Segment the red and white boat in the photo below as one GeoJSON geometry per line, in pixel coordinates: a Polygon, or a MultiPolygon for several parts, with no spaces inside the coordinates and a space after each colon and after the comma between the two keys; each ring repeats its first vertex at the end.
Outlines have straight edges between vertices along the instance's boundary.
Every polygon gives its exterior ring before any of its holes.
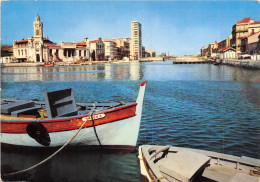
{"type": "Polygon", "coordinates": [[[94,103],[95,104],[85,103],[80,103],[76,104],[74,98],[72,89],[68,89],[45,93],[45,102],[34,100],[29,101],[15,100],[1,100],[1,143],[4,145],[8,145],[28,147],[59,147],[65,144],[79,129],[83,125],[82,129],[69,144],[71,146],[87,146],[93,148],[102,146],[103,149],[110,149],[128,152],[133,151],[136,146],[140,125],[146,82],[141,83],[136,102],[126,104],[122,101],[118,102],[94,103]]]}

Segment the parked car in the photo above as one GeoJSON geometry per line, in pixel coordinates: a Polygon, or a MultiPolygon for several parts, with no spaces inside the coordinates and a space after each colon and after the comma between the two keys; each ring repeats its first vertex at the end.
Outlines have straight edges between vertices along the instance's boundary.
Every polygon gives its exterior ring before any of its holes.
{"type": "Polygon", "coordinates": [[[238,58],[241,59],[251,59],[251,55],[247,54],[242,54],[244,55],[239,55],[238,58]]]}

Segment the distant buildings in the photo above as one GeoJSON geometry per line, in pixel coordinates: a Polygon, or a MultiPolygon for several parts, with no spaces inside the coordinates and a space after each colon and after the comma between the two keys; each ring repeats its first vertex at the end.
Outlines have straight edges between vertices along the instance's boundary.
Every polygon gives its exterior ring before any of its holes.
{"type": "Polygon", "coordinates": [[[82,42],[63,42],[59,45],[53,42],[46,37],[43,36],[43,22],[40,21],[40,16],[37,15],[35,20],[33,23],[34,31],[34,35],[29,38],[17,41],[13,41],[12,53],[4,56],[10,56],[1,62],[9,62],[12,60],[20,62],[50,62],[61,61],[71,63],[81,62],[88,61],[97,61],[112,60],[116,59],[120,60],[125,59],[137,60],[143,57],[155,57],[155,50],[146,50],[142,45],[142,31],[141,24],[136,21],[131,21],[131,38],[121,38],[103,39],[99,38],[96,40],[89,40],[88,38],[84,38],[82,42]]]}
{"type": "Polygon", "coordinates": [[[260,21],[255,21],[255,20],[248,17],[243,19],[232,26],[232,31],[231,33],[232,35],[223,40],[219,42],[211,43],[207,46],[203,46],[201,49],[201,56],[210,57],[214,58],[215,57],[221,57],[227,59],[232,59],[237,58],[239,54],[248,54],[255,55],[260,54],[260,21]]]}
{"type": "Polygon", "coordinates": [[[87,40],[85,40],[81,43],[77,43],[65,42],[61,43],[61,45],[57,45],[44,36],[43,38],[43,24],[40,20],[40,16],[36,16],[36,19],[33,24],[34,26],[34,36],[29,38],[18,41],[13,41],[13,59],[17,60],[20,62],[50,62],[54,61],[75,62],[79,59],[89,59],[89,47],[87,47],[87,40]]]}
{"type": "Polygon", "coordinates": [[[142,58],[142,35],[141,24],[137,21],[132,21],[131,24],[131,35],[130,52],[130,58],[132,59],[136,59],[134,60],[141,58],[142,58]]]}
{"type": "Polygon", "coordinates": [[[156,56],[156,52],[153,50],[145,50],[145,56],[142,57],[155,57],[156,56]]]}
{"type": "Polygon", "coordinates": [[[249,18],[245,18],[233,25],[232,29],[232,33],[231,46],[232,47],[236,49],[237,53],[241,53],[241,40],[246,37],[250,35],[256,33],[254,32],[260,31],[260,22],[256,22],[255,20],[248,17],[249,18]]]}

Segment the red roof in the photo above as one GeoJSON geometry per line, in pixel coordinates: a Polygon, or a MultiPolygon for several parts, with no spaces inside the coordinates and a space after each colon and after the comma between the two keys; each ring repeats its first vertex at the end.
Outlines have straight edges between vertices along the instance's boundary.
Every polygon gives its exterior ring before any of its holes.
{"type": "Polygon", "coordinates": [[[23,39],[25,40],[17,41],[15,42],[17,43],[23,43],[28,42],[28,39],[23,39]]]}
{"type": "Polygon", "coordinates": [[[86,44],[86,42],[79,42],[77,43],[76,44],[76,45],[81,46],[87,45],[86,44]]]}
{"type": "Polygon", "coordinates": [[[59,45],[52,44],[48,43],[43,44],[48,47],[62,47],[59,45]]]}
{"type": "Polygon", "coordinates": [[[93,43],[97,43],[99,41],[97,40],[94,40],[89,42],[93,43]]]}
{"type": "Polygon", "coordinates": [[[230,47],[226,47],[222,49],[217,52],[224,52],[230,49],[235,51],[235,49],[230,47]]]}
{"type": "Polygon", "coordinates": [[[254,35],[258,33],[260,33],[260,31],[256,32],[254,32],[254,33],[246,37],[247,38],[254,35]]]}
{"type": "Polygon", "coordinates": [[[249,17],[243,19],[242,20],[237,22],[238,23],[249,23],[251,18],[249,17]]]}
{"type": "Polygon", "coordinates": [[[250,23],[250,25],[255,24],[260,24],[260,21],[256,22],[250,23]]]}

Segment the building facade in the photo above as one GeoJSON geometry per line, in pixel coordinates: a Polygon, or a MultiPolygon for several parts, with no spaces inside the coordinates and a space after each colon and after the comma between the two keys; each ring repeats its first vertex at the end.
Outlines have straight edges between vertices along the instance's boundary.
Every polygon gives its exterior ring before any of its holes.
{"type": "Polygon", "coordinates": [[[251,17],[246,17],[248,18],[245,18],[233,25],[232,29],[232,33],[231,46],[232,47],[236,49],[237,53],[242,53],[241,48],[241,40],[250,35],[260,30],[260,22],[256,22],[255,20],[250,18],[251,17]]]}
{"type": "Polygon", "coordinates": [[[34,34],[32,37],[18,41],[13,41],[13,55],[14,59],[20,62],[50,62],[54,61],[75,62],[81,58],[88,60],[89,58],[89,48],[85,39],[80,43],[62,42],[61,45],[57,45],[44,36],[43,38],[43,24],[40,20],[40,18],[37,14],[35,21],[33,23],[34,30],[34,34]],[[85,44],[85,46],[81,46],[78,44],[85,44]]]}
{"type": "Polygon", "coordinates": [[[229,47],[219,50],[219,54],[220,52],[219,57],[221,59],[235,59],[237,58],[237,54],[235,49],[230,47],[229,47]]]}
{"type": "Polygon", "coordinates": [[[129,37],[125,38],[113,38],[112,40],[116,42],[117,52],[117,57],[119,58],[116,58],[121,60],[125,57],[128,57],[129,59],[130,55],[130,46],[131,38],[127,38],[129,37]]]}
{"type": "Polygon", "coordinates": [[[96,40],[90,41],[90,60],[93,61],[101,61],[105,60],[105,47],[104,43],[100,37],[98,40],[96,40]]]}
{"type": "Polygon", "coordinates": [[[241,52],[244,54],[252,54],[250,55],[260,54],[260,31],[256,32],[255,33],[248,36],[241,40],[241,52]]]}
{"type": "Polygon", "coordinates": [[[140,23],[136,21],[132,21],[131,24],[131,35],[130,52],[130,58],[133,59],[138,60],[136,59],[142,58],[142,30],[141,25],[140,23]]]}
{"type": "Polygon", "coordinates": [[[103,42],[104,42],[105,50],[105,60],[111,60],[118,59],[118,53],[117,49],[118,51],[117,45],[115,41],[110,39],[104,39],[103,42]]]}

